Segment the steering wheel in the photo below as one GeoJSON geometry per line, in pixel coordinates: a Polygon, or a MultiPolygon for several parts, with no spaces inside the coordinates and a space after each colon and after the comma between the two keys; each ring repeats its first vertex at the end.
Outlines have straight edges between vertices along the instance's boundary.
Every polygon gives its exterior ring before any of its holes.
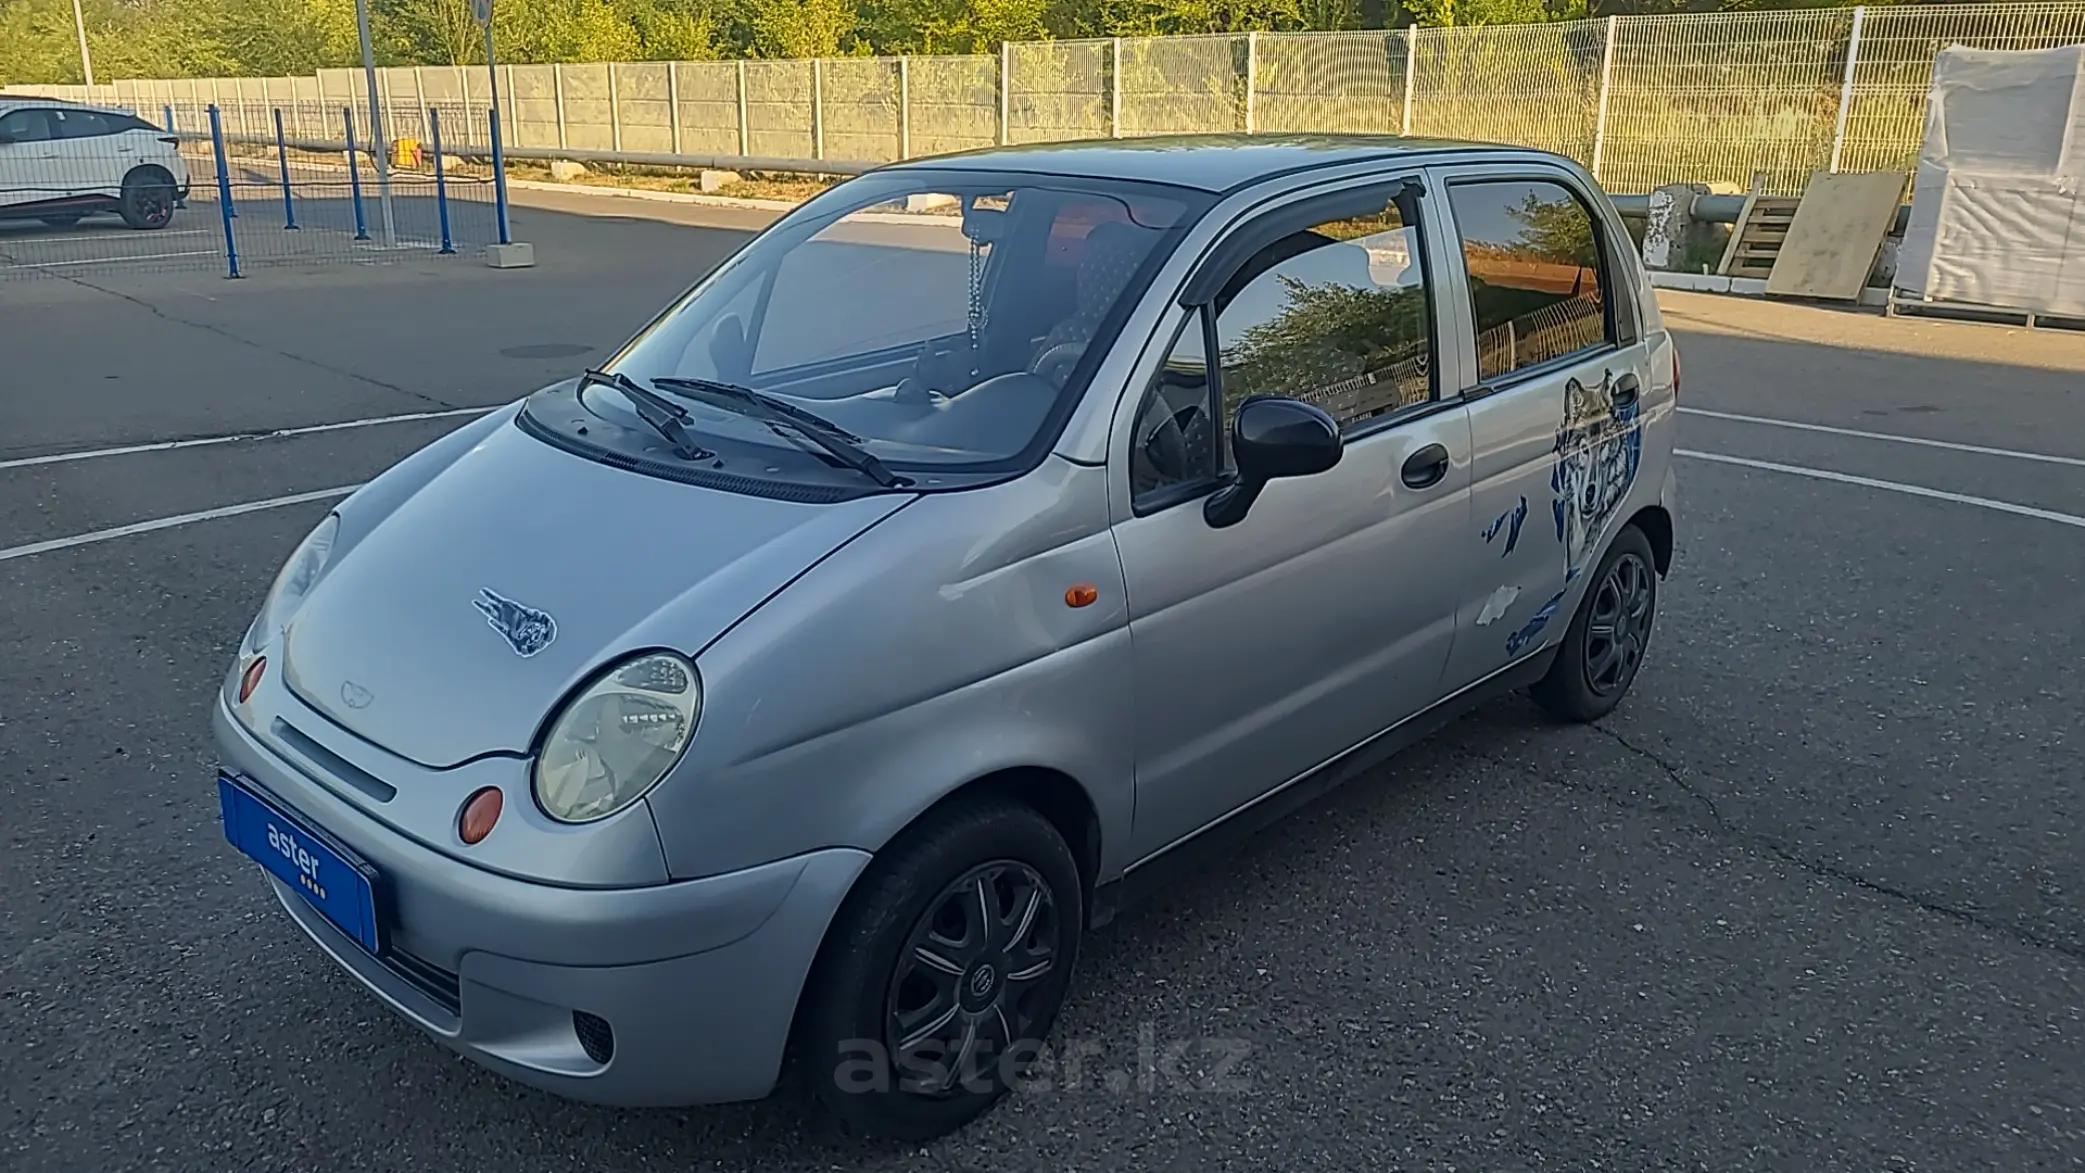
{"type": "Polygon", "coordinates": [[[1074,341],[1055,344],[1047,348],[1028,364],[1028,371],[1059,387],[1063,386],[1073,367],[1082,356],[1087,344],[1074,341]]]}
{"type": "Polygon", "coordinates": [[[1133,490],[1140,492],[1187,480],[1190,454],[1197,451],[1209,451],[1212,438],[1208,414],[1203,404],[1188,405],[1170,413],[1161,413],[1146,435],[1137,444],[1143,459],[1142,477],[1134,477],[1133,490]]]}

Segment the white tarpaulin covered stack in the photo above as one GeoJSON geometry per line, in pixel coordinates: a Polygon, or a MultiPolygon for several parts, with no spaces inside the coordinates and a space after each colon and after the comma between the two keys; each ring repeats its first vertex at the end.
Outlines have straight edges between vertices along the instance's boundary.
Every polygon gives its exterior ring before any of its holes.
{"type": "Polygon", "coordinates": [[[1952,46],[1940,51],[1935,64],[1911,214],[1893,282],[1902,296],[2056,315],[2085,317],[2085,45],[2030,51],[1991,51],[1952,46]]]}

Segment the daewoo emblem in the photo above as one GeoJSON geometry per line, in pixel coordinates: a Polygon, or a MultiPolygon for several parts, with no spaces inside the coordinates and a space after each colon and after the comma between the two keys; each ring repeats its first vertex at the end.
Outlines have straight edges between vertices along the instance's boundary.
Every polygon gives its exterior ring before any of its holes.
{"type": "Polygon", "coordinates": [[[352,709],[358,710],[366,708],[373,700],[373,693],[351,681],[344,681],[340,689],[340,696],[343,703],[352,709]]]}
{"type": "Polygon", "coordinates": [[[557,624],[549,613],[500,595],[488,588],[482,588],[473,606],[486,617],[488,625],[503,636],[516,654],[524,658],[532,657],[547,648],[557,636],[557,624]]]}

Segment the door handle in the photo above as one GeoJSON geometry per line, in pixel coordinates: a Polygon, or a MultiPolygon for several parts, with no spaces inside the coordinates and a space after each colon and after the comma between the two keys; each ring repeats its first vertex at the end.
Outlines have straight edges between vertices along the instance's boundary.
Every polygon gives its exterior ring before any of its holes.
{"type": "Polygon", "coordinates": [[[1409,457],[1402,467],[1401,478],[1405,486],[1414,489],[1424,489],[1438,483],[1445,477],[1450,465],[1450,455],[1445,446],[1435,443],[1423,447],[1409,457]]]}
{"type": "Polygon", "coordinates": [[[1633,371],[1625,372],[1614,381],[1610,395],[1610,400],[1613,406],[1619,408],[1631,406],[1637,402],[1640,394],[1640,380],[1633,371]]]}

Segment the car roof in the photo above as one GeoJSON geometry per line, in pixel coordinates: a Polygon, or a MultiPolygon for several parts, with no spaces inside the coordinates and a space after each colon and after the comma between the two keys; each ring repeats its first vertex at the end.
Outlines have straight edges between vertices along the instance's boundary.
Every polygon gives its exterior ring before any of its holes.
{"type": "Polygon", "coordinates": [[[993,147],[912,161],[888,169],[946,169],[1006,171],[1155,182],[1222,193],[1275,176],[1351,163],[1448,153],[1549,154],[1524,147],[1389,135],[1254,135],[1226,134],[1076,141],[993,147]]]}
{"type": "Polygon", "coordinates": [[[59,108],[81,110],[110,114],[126,114],[130,111],[111,107],[77,102],[67,99],[18,94],[14,95],[0,94],[0,115],[18,108],[59,108]]]}

